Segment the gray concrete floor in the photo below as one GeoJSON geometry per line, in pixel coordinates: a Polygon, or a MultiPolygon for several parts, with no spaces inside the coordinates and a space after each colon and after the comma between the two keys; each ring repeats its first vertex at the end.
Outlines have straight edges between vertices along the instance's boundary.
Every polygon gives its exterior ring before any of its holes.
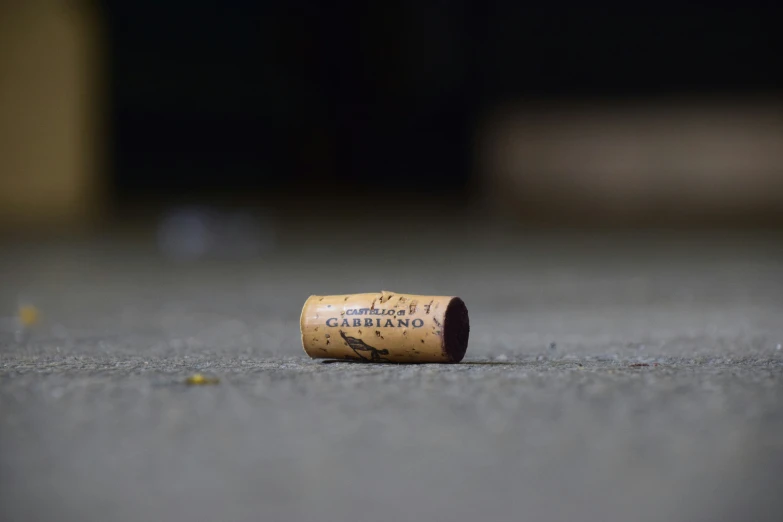
{"type": "Polygon", "coordinates": [[[146,242],[103,239],[77,242],[3,245],[0,257],[0,306],[5,316],[0,331],[0,520],[132,520],[433,521],[780,520],[783,503],[783,243],[773,234],[599,234],[499,232],[475,228],[444,228],[432,236],[397,230],[394,241],[356,226],[313,239],[303,230],[282,236],[276,250],[253,260],[178,264],[162,260],[146,242]],[[308,295],[382,290],[462,296],[471,311],[471,337],[465,363],[457,365],[368,365],[314,361],[304,357],[298,334],[299,309],[308,295]],[[20,336],[11,319],[19,300],[37,305],[43,315],[41,324],[20,336]],[[181,382],[195,371],[219,376],[218,386],[188,387],[181,382]]]}

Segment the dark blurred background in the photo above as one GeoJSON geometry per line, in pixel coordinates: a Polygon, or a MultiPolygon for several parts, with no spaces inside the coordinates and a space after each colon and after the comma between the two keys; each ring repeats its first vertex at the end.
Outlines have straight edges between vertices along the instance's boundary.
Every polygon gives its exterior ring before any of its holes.
{"type": "Polygon", "coordinates": [[[5,2],[0,9],[0,144],[0,222],[4,227],[84,225],[148,216],[180,204],[229,205],[307,215],[307,209],[346,213],[365,212],[348,204],[361,198],[365,209],[381,210],[389,205],[438,205],[540,224],[634,226],[657,225],[780,225],[783,212],[783,131],[780,4],[775,2],[718,2],[633,4],[622,9],[578,2],[408,1],[393,3],[280,1],[211,3],[199,1],[5,2]]]}

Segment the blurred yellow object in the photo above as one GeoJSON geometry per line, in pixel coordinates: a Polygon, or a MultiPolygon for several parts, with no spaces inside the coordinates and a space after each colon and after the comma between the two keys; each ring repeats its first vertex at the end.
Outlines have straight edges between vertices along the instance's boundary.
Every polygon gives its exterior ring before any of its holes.
{"type": "Polygon", "coordinates": [[[104,95],[105,75],[102,67],[104,47],[103,34],[104,23],[96,1],[37,0],[33,2],[0,1],[0,229],[4,231],[28,231],[30,227],[78,228],[91,224],[99,213],[104,194],[102,171],[104,95]]]}
{"type": "Polygon", "coordinates": [[[38,323],[40,319],[40,315],[39,311],[36,306],[28,305],[24,305],[19,307],[18,313],[18,317],[19,321],[23,327],[30,327],[38,323]]]}
{"type": "Polygon", "coordinates": [[[202,374],[198,373],[188,377],[185,381],[186,384],[191,385],[213,385],[219,383],[219,379],[215,377],[207,377],[202,374]]]}

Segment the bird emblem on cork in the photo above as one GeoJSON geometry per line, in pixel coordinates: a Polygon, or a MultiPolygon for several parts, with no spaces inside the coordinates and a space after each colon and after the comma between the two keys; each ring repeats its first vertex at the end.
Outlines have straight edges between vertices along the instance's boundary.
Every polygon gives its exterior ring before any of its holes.
{"type": "Polygon", "coordinates": [[[338,359],[380,363],[456,363],[462,360],[466,352],[469,335],[469,322],[467,306],[458,296],[423,296],[382,291],[373,293],[309,297],[303,307],[300,321],[303,349],[312,358],[338,359]]]}

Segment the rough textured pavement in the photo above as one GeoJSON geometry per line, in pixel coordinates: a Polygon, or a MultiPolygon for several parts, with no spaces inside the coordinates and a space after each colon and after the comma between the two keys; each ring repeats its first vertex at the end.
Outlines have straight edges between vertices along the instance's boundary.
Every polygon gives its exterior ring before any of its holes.
{"type": "Polygon", "coordinates": [[[210,261],[182,265],[163,261],[145,243],[106,239],[64,244],[6,244],[0,251],[0,304],[5,315],[0,332],[0,519],[7,521],[254,520],[286,521],[523,520],[780,520],[783,507],[783,245],[776,235],[711,234],[585,235],[561,233],[540,234],[445,228],[434,236],[401,233],[393,246],[368,229],[352,228],[362,245],[308,237],[305,230],[282,237],[275,252],[246,262],[210,261]],[[466,363],[457,365],[370,365],[313,361],[303,356],[298,333],[299,310],[307,295],[381,290],[463,296],[470,310],[472,328],[466,363]],[[40,325],[20,336],[11,317],[19,300],[37,305],[44,316],[40,325]],[[182,379],[197,371],[219,376],[219,386],[186,387],[182,379]]]}

